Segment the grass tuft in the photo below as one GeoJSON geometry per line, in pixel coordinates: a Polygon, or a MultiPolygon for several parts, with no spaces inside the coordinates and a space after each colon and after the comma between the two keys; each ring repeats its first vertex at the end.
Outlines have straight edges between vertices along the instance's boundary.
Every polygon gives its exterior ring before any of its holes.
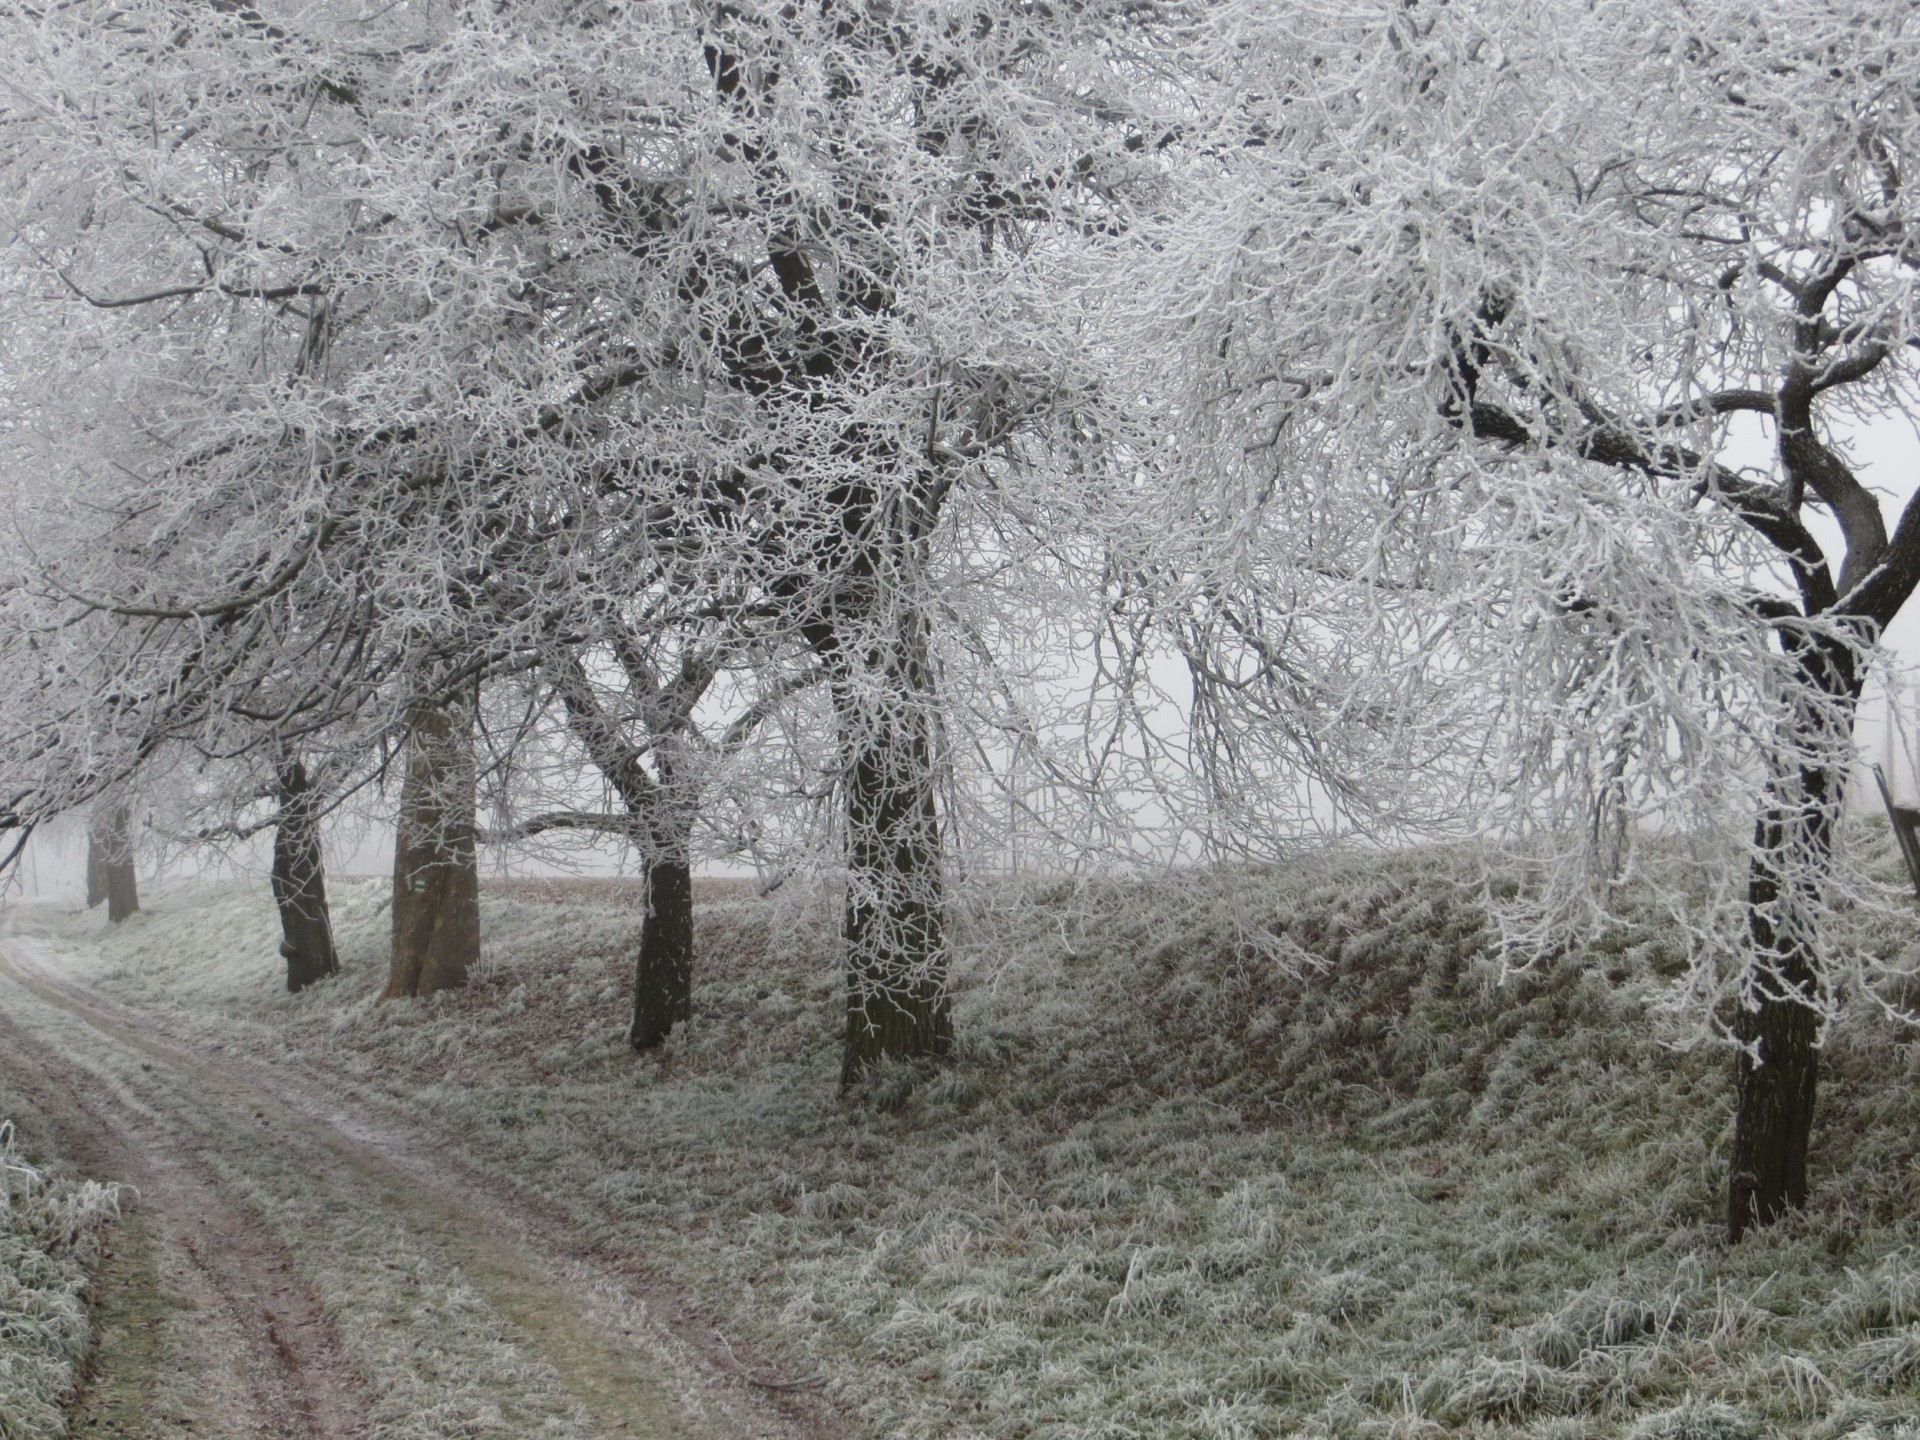
{"type": "Polygon", "coordinates": [[[0,1119],[0,1440],[45,1440],[67,1434],[64,1409],[75,1393],[89,1344],[88,1282],[100,1259],[102,1230],[119,1214],[116,1187],[56,1177],[46,1166],[30,1163],[17,1146],[14,1123],[0,1119]]]}

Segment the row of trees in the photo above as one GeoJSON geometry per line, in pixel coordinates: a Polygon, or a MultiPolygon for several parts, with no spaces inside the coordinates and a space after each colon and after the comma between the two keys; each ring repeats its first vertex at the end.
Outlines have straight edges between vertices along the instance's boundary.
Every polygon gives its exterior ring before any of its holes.
{"type": "Polygon", "coordinates": [[[956,763],[1034,765],[1070,803],[1060,845],[1124,855],[1130,816],[1172,827],[1189,853],[1280,853],[1333,820],[1372,839],[1471,835],[1531,878],[1500,910],[1516,962],[1605,922],[1629,879],[1666,906],[1696,962],[1681,1006],[1736,1044],[1739,1116],[1729,1191],[1733,1234],[1800,1203],[1823,1027],[1886,977],[1819,942],[1834,906],[1870,898],[1835,865],[1837,811],[1871,647],[1920,581],[1920,516],[1889,517],[1847,457],[1848,426],[1911,405],[1915,259],[1902,180],[1920,132],[1920,24],[1872,4],[1474,5],[872,4],[250,6],[238,0],[147,0],[115,9],[10,7],[5,374],[12,489],[0,822],[20,830],[166,768],[191,774],[208,832],[273,823],[291,985],[332,972],[314,820],[403,756],[390,996],[456,984],[476,943],[477,785],[491,786],[500,842],[581,830],[624,836],[645,860],[648,897],[632,1041],[657,1044],[691,1007],[693,861],[704,848],[799,859],[823,828],[845,882],[846,1082],[882,1057],[939,1054],[951,1041],[943,921],[956,763]],[[541,787],[553,756],[596,782],[541,787]]]}

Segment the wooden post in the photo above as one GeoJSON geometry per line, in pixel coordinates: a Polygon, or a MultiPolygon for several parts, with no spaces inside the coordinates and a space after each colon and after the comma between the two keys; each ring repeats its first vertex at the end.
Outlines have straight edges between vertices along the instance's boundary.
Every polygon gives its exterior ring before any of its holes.
{"type": "Polygon", "coordinates": [[[1878,763],[1872,769],[1917,896],[1920,897],[1920,810],[1896,804],[1884,770],[1878,763]]]}

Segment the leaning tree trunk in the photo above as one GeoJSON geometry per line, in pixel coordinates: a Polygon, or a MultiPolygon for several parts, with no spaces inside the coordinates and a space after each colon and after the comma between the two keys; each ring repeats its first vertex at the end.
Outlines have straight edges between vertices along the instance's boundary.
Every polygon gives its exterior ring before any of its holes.
{"type": "Polygon", "coordinates": [[[94,897],[96,881],[108,907],[108,918],[111,923],[120,923],[139,910],[132,837],[130,806],[123,802],[114,805],[89,831],[88,882],[90,906],[99,903],[94,897]]]}
{"type": "Polygon", "coordinates": [[[317,799],[302,762],[287,759],[277,766],[279,812],[273,847],[271,885],[283,932],[281,952],[287,963],[286,980],[288,992],[297,992],[309,985],[340,970],[331,929],[324,877],[323,858],[318,829],[317,799]]]}
{"type": "Polygon", "coordinates": [[[932,733],[933,699],[922,624],[913,616],[901,629],[892,651],[868,657],[884,684],[835,687],[844,747],[848,869],[844,921],[847,951],[846,1016],[841,1083],[848,1086],[880,1059],[944,1054],[952,1044],[952,1025],[943,929],[943,896],[932,733]]]}
{"type": "Polygon", "coordinates": [[[1734,1016],[1733,1033],[1741,1048],[1736,1059],[1736,1110],[1728,1199],[1729,1240],[1737,1242],[1750,1227],[1769,1224],[1807,1202],[1807,1165],[1818,1072],[1819,1006],[1827,985],[1810,917],[1829,868],[1860,681],[1854,653],[1839,641],[1809,639],[1796,657],[1800,680],[1814,700],[1792,723],[1811,761],[1774,787],[1755,829],[1755,856],[1750,870],[1748,904],[1754,985],[1734,1016]]]}
{"type": "Polygon", "coordinates": [[[383,999],[421,997],[465,985],[470,967],[478,957],[480,935],[476,842],[475,770],[471,709],[462,701],[444,704],[417,703],[408,711],[408,756],[397,819],[392,909],[392,952],[389,984],[383,999]]]}

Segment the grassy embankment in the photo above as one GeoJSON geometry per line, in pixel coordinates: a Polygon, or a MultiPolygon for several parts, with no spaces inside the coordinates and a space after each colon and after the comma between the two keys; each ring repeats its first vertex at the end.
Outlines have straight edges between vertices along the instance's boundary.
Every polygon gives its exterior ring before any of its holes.
{"type": "MultiPolygon", "coordinates": [[[[469,992],[421,1005],[381,1005],[384,893],[372,882],[338,887],[345,975],[295,998],[278,993],[271,909],[258,891],[180,892],[94,951],[95,920],[67,921],[73,957],[107,990],[207,1042],[302,1061],[342,1083],[393,1097],[474,1160],[570,1211],[600,1247],[634,1256],[690,1291],[730,1336],[752,1338],[789,1381],[816,1377],[878,1437],[1508,1437],[1688,1440],[1782,1436],[1915,1440],[1920,1414],[1920,1037],[1864,1014],[1829,1046],[1809,1211],[1730,1251],[1722,1242],[1722,1166],[1731,1111],[1728,1056],[1668,1049],[1647,1009],[1678,969],[1660,934],[1632,924],[1561,963],[1500,983],[1471,894],[1442,856],[1342,861],[1310,876],[1215,875],[1083,888],[1029,883],[1021,905],[974,909],[960,920],[959,1055],[946,1067],[887,1071],[857,1100],[835,1097],[837,999],[830,907],[738,901],[703,908],[697,1020],[657,1057],[627,1054],[619,1027],[637,910],[582,886],[489,897],[487,960],[469,992]],[[1304,963],[1295,977],[1243,944],[1249,919],[1304,963]]],[[[1899,949],[1908,939],[1884,927],[1835,941],[1899,949]]]]}
{"type": "Polygon", "coordinates": [[[64,1433],[64,1411],[78,1387],[90,1342],[89,1292],[103,1263],[103,1237],[118,1209],[116,1191],[91,1181],[68,1179],[39,1155],[25,1150],[41,1132],[31,1108],[0,1079],[0,1440],[36,1440],[64,1433]]]}

